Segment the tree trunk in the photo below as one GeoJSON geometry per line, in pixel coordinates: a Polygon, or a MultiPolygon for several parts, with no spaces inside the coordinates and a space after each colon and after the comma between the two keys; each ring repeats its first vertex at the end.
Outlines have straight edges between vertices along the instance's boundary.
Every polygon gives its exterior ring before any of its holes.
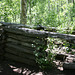
{"type": "Polygon", "coordinates": [[[50,0],[48,0],[48,7],[50,13],[50,0]]]}
{"type": "Polygon", "coordinates": [[[27,22],[27,15],[26,17],[27,11],[27,0],[21,0],[21,7],[20,20],[21,25],[22,24],[26,24],[27,22]]]}
{"type": "Polygon", "coordinates": [[[32,21],[31,18],[31,0],[29,0],[29,13],[30,17],[29,15],[30,21],[30,26],[32,21]]]}
{"type": "Polygon", "coordinates": [[[74,13],[75,13],[74,9],[75,11],[75,4],[74,0],[72,0],[73,4],[73,6],[72,10],[73,14],[71,14],[71,21],[73,21],[73,17],[75,17],[74,13]]]}

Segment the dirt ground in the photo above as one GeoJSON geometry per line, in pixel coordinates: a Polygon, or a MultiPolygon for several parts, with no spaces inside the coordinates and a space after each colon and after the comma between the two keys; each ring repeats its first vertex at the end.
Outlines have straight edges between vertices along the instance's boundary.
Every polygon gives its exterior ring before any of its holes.
{"type": "MultiPolygon", "coordinates": [[[[12,61],[4,60],[0,60],[0,75],[75,75],[74,71],[72,70],[73,71],[69,70],[66,70],[62,71],[64,70],[61,71],[57,69],[55,69],[47,71],[43,71],[35,67],[30,66],[20,63],[19,63],[12,61]]],[[[33,63],[33,65],[34,65],[34,64],[33,63]]]]}

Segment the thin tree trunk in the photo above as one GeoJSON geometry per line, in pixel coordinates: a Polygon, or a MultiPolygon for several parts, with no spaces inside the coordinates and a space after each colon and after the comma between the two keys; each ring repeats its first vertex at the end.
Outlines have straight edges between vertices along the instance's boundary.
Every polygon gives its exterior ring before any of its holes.
{"type": "Polygon", "coordinates": [[[31,0],[29,0],[29,13],[30,17],[29,15],[30,19],[30,26],[32,21],[31,18],[31,0]]]}
{"type": "Polygon", "coordinates": [[[26,17],[27,11],[27,0],[21,0],[21,7],[20,20],[21,25],[22,24],[26,24],[27,22],[27,15],[26,17]]]}
{"type": "Polygon", "coordinates": [[[48,0],[48,7],[50,13],[50,0],[48,0]]]}
{"type": "Polygon", "coordinates": [[[72,10],[73,14],[71,14],[71,21],[73,21],[73,17],[75,17],[74,12],[75,14],[74,9],[75,11],[75,4],[74,0],[72,0],[73,4],[73,6],[72,10]]]}

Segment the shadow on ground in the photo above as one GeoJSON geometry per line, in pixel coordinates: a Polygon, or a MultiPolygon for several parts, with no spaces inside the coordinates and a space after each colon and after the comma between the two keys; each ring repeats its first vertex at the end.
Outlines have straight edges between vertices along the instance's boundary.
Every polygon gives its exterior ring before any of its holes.
{"type": "MultiPolygon", "coordinates": [[[[62,71],[58,71],[60,70],[55,69],[51,71],[45,72],[47,71],[43,71],[38,68],[30,66],[20,63],[19,63],[12,61],[4,60],[0,60],[0,75],[75,75],[74,71],[68,70],[62,71]]],[[[33,62],[32,64],[34,65],[33,62]]]]}

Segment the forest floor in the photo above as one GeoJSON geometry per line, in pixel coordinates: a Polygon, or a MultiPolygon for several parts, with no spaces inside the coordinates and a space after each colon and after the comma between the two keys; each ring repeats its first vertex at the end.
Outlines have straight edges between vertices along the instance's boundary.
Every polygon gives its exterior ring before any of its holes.
{"type": "MultiPolygon", "coordinates": [[[[28,66],[24,64],[15,62],[13,61],[4,60],[0,60],[0,75],[75,75],[75,71],[71,70],[73,71],[69,70],[63,70],[63,68],[62,67],[58,67],[58,69],[56,68],[52,70],[47,71],[43,71],[35,67],[28,66]]],[[[34,65],[34,64],[33,63],[33,65],[34,65]]]]}

